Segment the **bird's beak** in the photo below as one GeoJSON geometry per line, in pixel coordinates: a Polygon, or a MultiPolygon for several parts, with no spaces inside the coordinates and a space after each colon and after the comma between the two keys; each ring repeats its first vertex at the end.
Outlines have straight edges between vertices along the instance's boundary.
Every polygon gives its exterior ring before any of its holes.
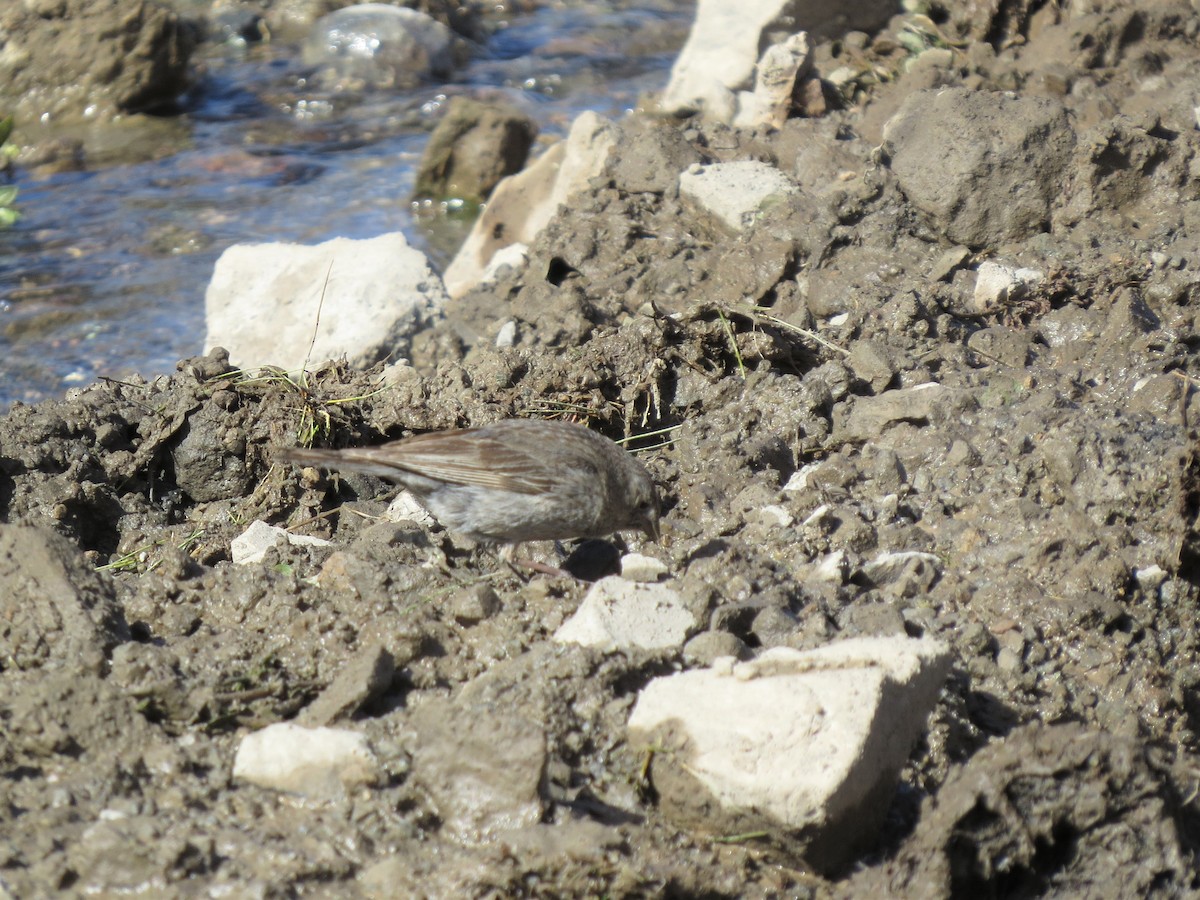
{"type": "Polygon", "coordinates": [[[659,521],[657,516],[654,516],[646,518],[642,525],[642,529],[646,535],[650,537],[654,543],[659,543],[661,535],[659,521]]]}

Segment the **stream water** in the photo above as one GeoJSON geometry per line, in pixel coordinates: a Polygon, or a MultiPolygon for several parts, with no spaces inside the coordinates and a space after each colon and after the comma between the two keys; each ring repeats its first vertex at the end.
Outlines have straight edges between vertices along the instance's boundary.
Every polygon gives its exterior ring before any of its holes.
{"type": "Polygon", "coordinates": [[[586,4],[570,9],[547,7],[513,19],[491,37],[453,82],[405,92],[379,91],[350,96],[321,94],[308,88],[298,45],[278,42],[247,47],[205,46],[194,57],[198,84],[181,115],[160,119],[134,118],[112,130],[110,152],[90,154],[88,169],[47,175],[17,169],[19,223],[0,232],[0,413],[16,401],[34,402],[104,376],[118,378],[136,371],[148,377],[173,370],[176,360],[201,351],[204,334],[204,294],[216,258],[233,243],[264,241],[320,242],[337,236],[360,238],[400,230],[441,269],[453,254],[471,223],[439,208],[415,208],[409,199],[416,165],[445,96],[458,92],[506,99],[537,119],[543,139],[562,135],[576,114],[588,108],[614,118],[634,107],[640,94],[662,89],[691,20],[693,4],[684,0],[637,0],[631,5],[586,4]]]}

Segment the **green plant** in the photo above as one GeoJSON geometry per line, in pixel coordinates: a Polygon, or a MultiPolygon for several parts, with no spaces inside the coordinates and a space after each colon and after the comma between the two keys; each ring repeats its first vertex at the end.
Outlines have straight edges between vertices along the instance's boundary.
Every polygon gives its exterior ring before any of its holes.
{"type": "MultiPolygon", "coordinates": [[[[19,219],[20,214],[15,207],[15,201],[19,190],[13,185],[0,185],[0,227],[9,227],[19,219]]],[[[17,148],[11,145],[4,146],[11,134],[14,126],[14,118],[10,115],[0,120],[0,171],[7,169],[17,152],[17,148]]]]}

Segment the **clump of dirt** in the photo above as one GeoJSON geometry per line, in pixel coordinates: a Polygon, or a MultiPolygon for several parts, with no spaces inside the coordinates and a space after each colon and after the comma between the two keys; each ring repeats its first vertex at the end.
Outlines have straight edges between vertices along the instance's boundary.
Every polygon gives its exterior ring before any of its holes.
{"type": "Polygon", "coordinates": [[[1169,760],[1135,740],[1076,724],[1046,725],[1035,723],[1020,727],[979,753],[949,777],[936,795],[927,801],[917,828],[896,859],[884,866],[858,872],[846,885],[858,896],[969,896],[984,891],[1008,896],[1109,895],[1114,887],[1105,882],[1117,867],[1125,876],[1116,893],[1147,896],[1166,885],[1186,884],[1193,863],[1186,838],[1177,828],[1188,799],[1175,793],[1181,773],[1172,773],[1169,760]]]}
{"type": "MultiPolygon", "coordinates": [[[[884,33],[817,45],[817,74],[862,66],[853,83],[836,76],[843,109],[757,134],[697,123],[621,123],[626,153],[538,238],[527,268],[460,299],[418,343],[414,364],[356,373],[332,363],[302,377],[233,371],[219,351],[156,381],[103,382],[0,419],[0,596],[16,596],[0,630],[0,819],[7,837],[0,880],[13,894],[192,889],[324,894],[817,896],[1196,892],[1200,815],[1195,788],[1200,711],[1196,429],[1200,293],[1196,177],[1200,149],[1183,80],[1172,75],[1197,62],[1194,19],[1185,4],[1162,2],[1072,16],[1052,5],[1017,4],[897,18],[884,33]],[[585,583],[512,574],[492,555],[434,527],[384,516],[393,491],[373,478],[298,472],[275,461],[275,448],[306,442],[342,446],[517,415],[573,418],[640,448],[665,497],[663,558],[674,586],[727,646],[809,648],[849,635],[933,635],[950,642],[957,662],[873,852],[841,880],[805,875],[750,839],[729,845],[682,833],[660,817],[623,729],[638,688],[684,663],[681,651],[606,654],[557,646],[547,639],[581,601],[585,583]],[[911,94],[938,84],[1054,97],[1075,137],[1070,163],[1039,227],[996,246],[958,246],[949,213],[917,200],[937,182],[894,172],[869,137],[911,94]],[[353,714],[385,768],[381,783],[328,802],[303,801],[233,781],[230,764],[241,734],[318,708],[353,714]],[[770,160],[802,190],[732,236],[682,199],[674,179],[649,176],[651,161],[770,160]],[[279,546],[249,565],[232,562],[232,540],[257,518],[331,543],[279,546]],[[45,616],[16,616],[37,596],[8,586],[33,577],[66,585],[45,616]],[[382,681],[313,702],[359,660],[382,681]],[[1030,274],[991,294],[981,287],[983,261],[1030,274]],[[902,51],[936,25],[945,39],[933,56],[902,51]],[[814,578],[815,562],[832,559],[841,576],[814,578]]],[[[1006,202],[981,178],[973,211],[1006,202]]],[[[955,178],[989,162],[957,154],[955,178]]],[[[937,106],[952,124],[960,91],[937,106]]]]}

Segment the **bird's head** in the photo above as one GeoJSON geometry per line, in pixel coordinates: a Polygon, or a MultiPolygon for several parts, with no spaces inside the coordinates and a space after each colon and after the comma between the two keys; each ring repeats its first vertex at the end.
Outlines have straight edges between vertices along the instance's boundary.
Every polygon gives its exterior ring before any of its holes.
{"type": "Polygon", "coordinates": [[[652,479],[646,471],[640,469],[628,483],[628,510],[627,527],[639,529],[656,542],[660,539],[660,529],[659,525],[660,509],[657,490],[652,479]]]}

